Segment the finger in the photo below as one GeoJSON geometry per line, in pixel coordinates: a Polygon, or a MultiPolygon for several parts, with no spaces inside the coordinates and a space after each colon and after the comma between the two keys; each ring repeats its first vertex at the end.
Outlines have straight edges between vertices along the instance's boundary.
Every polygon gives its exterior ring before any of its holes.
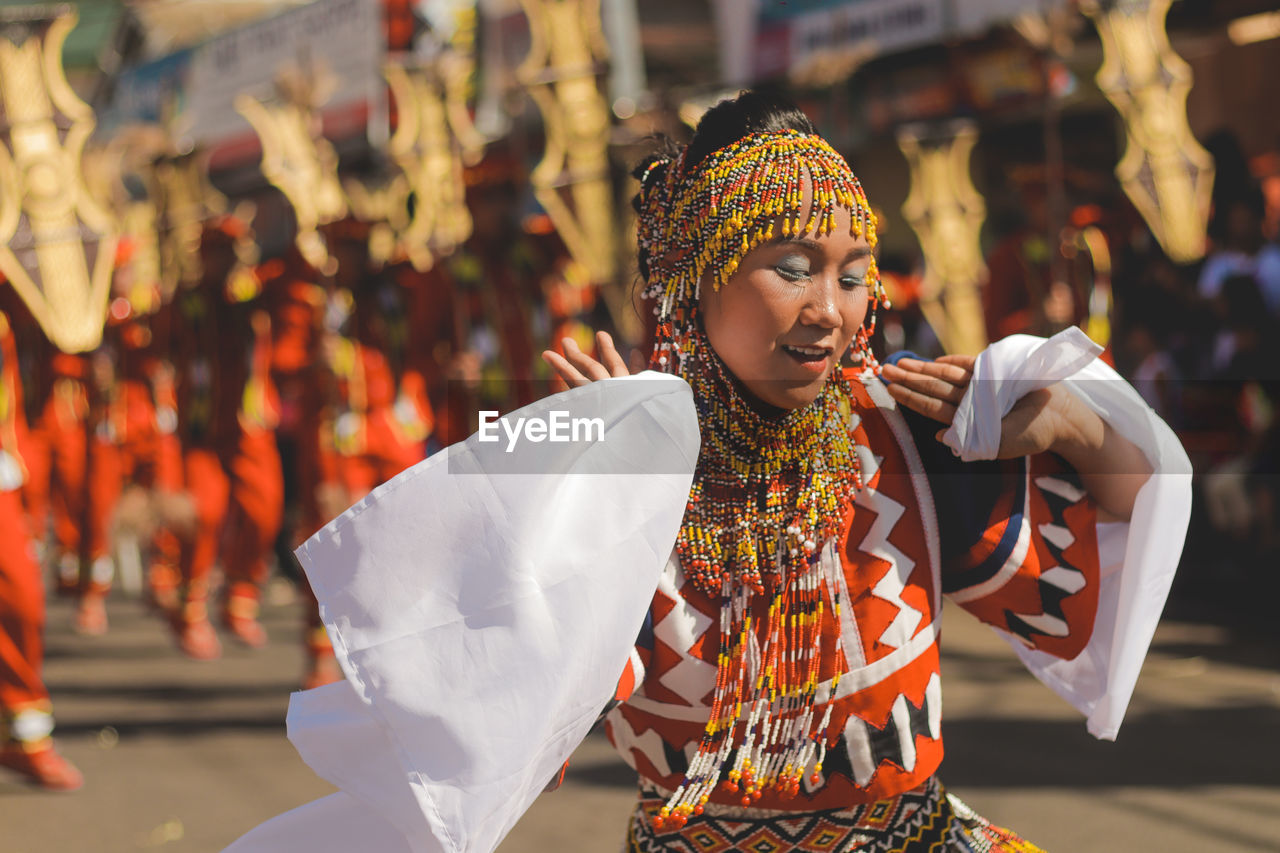
{"type": "Polygon", "coordinates": [[[884,374],[895,385],[901,385],[926,396],[930,396],[954,404],[958,404],[964,395],[965,388],[933,376],[900,369],[890,372],[891,365],[886,365],[884,374]]]}
{"type": "Polygon", "coordinates": [[[571,387],[578,387],[589,383],[592,381],[584,376],[561,355],[548,349],[542,353],[543,360],[571,387]]]}
{"type": "Polygon", "coordinates": [[[596,335],[597,345],[604,365],[613,377],[628,376],[630,373],[625,362],[617,351],[612,338],[607,332],[599,331],[596,335]]]}
{"type": "Polygon", "coordinates": [[[905,358],[897,360],[897,366],[908,372],[922,374],[962,386],[967,384],[972,374],[972,370],[951,361],[949,356],[944,356],[945,361],[941,359],[937,361],[927,361],[905,358]]]}
{"type": "Polygon", "coordinates": [[[937,360],[938,362],[957,366],[969,373],[971,375],[976,361],[976,357],[972,355],[954,354],[941,356],[937,360]]]}
{"type": "Polygon", "coordinates": [[[953,422],[956,412],[956,406],[932,396],[926,395],[912,389],[903,384],[897,382],[888,386],[889,394],[899,403],[904,405],[920,414],[942,423],[949,424],[953,422]]]}
{"type": "Polygon", "coordinates": [[[567,337],[562,340],[565,358],[571,364],[584,376],[592,381],[610,378],[609,371],[598,361],[582,351],[573,339],[567,337]]]}

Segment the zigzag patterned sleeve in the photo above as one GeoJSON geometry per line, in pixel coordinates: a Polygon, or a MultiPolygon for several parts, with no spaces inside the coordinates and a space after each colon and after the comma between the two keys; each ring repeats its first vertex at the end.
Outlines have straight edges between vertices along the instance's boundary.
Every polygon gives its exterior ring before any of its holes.
{"type": "Polygon", "coordinates": [[[938,425],[912,413],[906,413],[935,497],[941,541],[943,593],[987,624],[1020,638],[1025,644],[1066,660],[1075,657],[1089,641],[1097,606],[1099,578],[1095,507],[1072,468],[1054,454],[1047,453],[1016,460],[964,463],[933,437],[938,425]]]}
{"type": "Polygon", "coordinates": [[[1074,471],[1055,455],[1046,453],[1031,457],[1011,479],[1003,500],[994,509],[984,529],[966,550],[954,552],[943,564],[943,591],[985,623],[1017,636],[1029,646],[1064,659],[1074,658],[1089,641],[1098,604],[1099,564],[1096,534],[1096,508],[1082,488],[1074,471]]]}

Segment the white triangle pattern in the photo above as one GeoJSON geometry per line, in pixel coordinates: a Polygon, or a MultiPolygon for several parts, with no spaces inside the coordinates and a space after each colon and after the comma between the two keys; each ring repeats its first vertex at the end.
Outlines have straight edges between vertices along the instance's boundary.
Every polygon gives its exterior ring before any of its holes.
{"type": "MultiPolygon", "coordinates": [[[[890,567],[872,589],[872,594],[893,604],[900,611],[878,639],[880,643],[899,649],[912,638],[924,617],[923,613],[905,602],[901,597],[910,576],[915,567],[915,562],[889,542],[889,538],[898,521],[905,514],[905,506],[868,485],[857,493],[856,505],[872,510],[877,515],[859,546],[859,550],[877,557],[889,563],[890,567]]],[[[874,455],[867,446],[857,445],[864,483],[870,484],[880,469],[883,457],[874,455]]]]}

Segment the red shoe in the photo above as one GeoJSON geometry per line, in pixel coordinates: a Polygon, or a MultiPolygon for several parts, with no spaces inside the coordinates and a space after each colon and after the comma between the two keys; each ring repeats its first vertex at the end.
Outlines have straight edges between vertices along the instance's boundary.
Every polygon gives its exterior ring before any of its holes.
{"type": "Polygon", "coordinates": [[[258,620],[253,618],[237,617],[228,615],[223,618],[223,625],[242,643],[251,648],[260,648],[266,645],[268,638],[266,631],[258,620]]]}
{"type": "Polygon", "coordinates": [[[108,621],[104,598],[98,595],[86,594],[79,599],[74,619],[74,631],[78,634],[85,636],[100,636],[106,634],[108,629],[108,621]]]}
{"type": "Polygon", "coordinates": [[[221,657],[221,644],[213,627],[207,618],[187,620],[179,616],[174,619],[172,625],[180,651],[189,658],[200,661],[210,661],[221,657]]]}
{"type": "Polygon", "coordinates": [[[55,750],[51,744],[29,751],[10,741],[0,751],[0,765],[24,776],[28,782],[52,791],[73,791],[83,787],[84,777],[77,768],[55,750]]]}
{"type": "Polygon", "coordinates": [[[259,648],[266,645],[268,638],[267,632],[258,620],[258,601],[254,598],[238,595],[231,595],[227,599],[222,618],[223,625],[242,643],[251,648],[259,648]]]}

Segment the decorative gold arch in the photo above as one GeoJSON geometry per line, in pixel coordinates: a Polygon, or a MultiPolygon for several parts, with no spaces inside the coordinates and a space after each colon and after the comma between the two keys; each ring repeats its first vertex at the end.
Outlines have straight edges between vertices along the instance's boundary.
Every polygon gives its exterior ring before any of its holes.
{"type": "Polygon", "coordinates": [[[53,8],[28,7],[0,12],[0,269],[7,277],[53,344],[70,353],[91,350],[101,342],[117,242],[117,225],[109,211],[94,200],[85,183],[82,162],[84,147],[96,124],[92,109],[75,95],[65,78],[62,63],[62,46],[78,17],[68,5],[53,8]]]}
{"type": "Polygon", "coordinates": [[[532,49],[516,73],[542,112],[546,137],[544,157],[531,175],[536,197],[548,213],[572,256],[588,269],[594,282],[611,282],[615,273],[614,243],[616,236],[613,195],[609,177],[608,145],[611,127],[610,111],[596,81],[608,53],[602,29],[599,0],[520,0],[530,23],[532,49]]]}
{"type": "Polygon", "coordinates": [[[276,100],[268,104],[245,92],[237,96],[234,107],[249,121],[258,136],[263,150],[261,168],[268,181],[285,195],[294,210],[297,221],[295,244],[307,262],[328,275],[334,271],[334,262],[318,229],[345,216],[349,210],[338,175],[338,158],[333,146],[321,135],[318,108],[326,100],[333,85],[333,76],[316,67],[302,68],[294,66],[282,69],[276,76],[276,100]]]}
{"type": "Polygon", "coordinates": [[[391,63],[384,71],[397,105],[398,124],[387,149],[401,172],[392,185],[400,199],[392,212],[404,223],[392,222],[399,248],[418,270],[431,268],[437,255],[448,255],[471,236],[473,223],[466,204],[463,166],[479,162],[485,142],[473,126],[466,108],[466,90],[469,73],[467,57],[447,50],[429,66],[407,67],[391,63]]]}
{"type": "Polygon", "coordinates": [[[918,237],[925,259],[925,273],[921,297],[921,308],[947,352],[974,354],[986,346],[985,326],[978,292],[986,272],[979,239],[985,215],[985,203],[969,178],[970,155],[978,137],[972,123],[953,123],[942,132],[926,134],[918,127],[903,128],[898,135],[898,144],[910,166],[911,189],[902,211],[918,237]]]}
{"type": "Polygon", "coordinates": [[[1121,184],[1170,258],[1187,264],[1203,256],[1215,168],[1211,155],[1193,138],[1186,118],[1186,99],[1192,83],[1191,68],[1171,49],[1164,24],[1171,0],[1092,0],[1081,4],[1082,11],[1093,19],[1103,44],[1104,60],[1096,78],[1100,87],[1124,119],[1127,135],[1127,148],[1115,171],[1121,184]]]}

